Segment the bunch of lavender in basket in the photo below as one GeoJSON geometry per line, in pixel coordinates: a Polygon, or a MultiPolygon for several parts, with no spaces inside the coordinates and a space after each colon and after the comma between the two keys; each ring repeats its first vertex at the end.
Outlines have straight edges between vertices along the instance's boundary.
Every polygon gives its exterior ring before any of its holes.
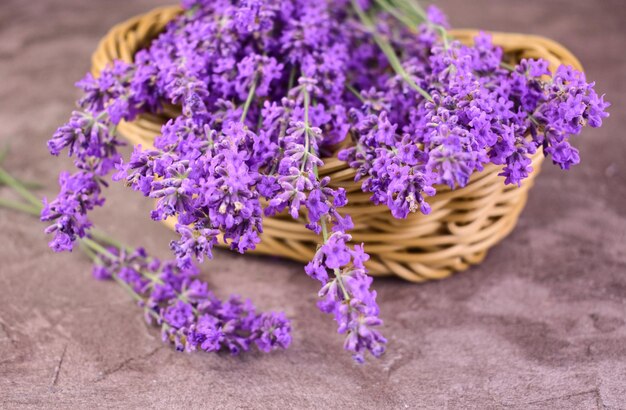
{"type": "MultiPolygon", "coordinates": [[[[471,174],[489,163],[502,165],[503,184],[519,184],[532,172],[530,156],[540,149],[564,170],[579,162],[578,152],[568,141],[586,125],[600,127],[607,105],[581,73],[563,66],[551,74],[545,61],[528,59],[512,66],[486,33],[478,36],[470,47],[450,37],[446,17],[434,7],[425,11],[412,0],[183,0],[184,13],[174,19],[149,47],[136,53],[134,63],[117,62],[95,77],[89,74],[76,85],[85,92],[69,122],[57,131],[47,145],[54,156],[66,149],[74,159],[77,171],[60,175],[60,196],[45,205],[41,218],[51,223],[47,231],[55,236],[49,245],[57,251],[72,250],[75,241],[88,236],[91,225],[86,213],[102,204],[106,174],[158,202],[150,215],[157,221],[176,216],[179,238],[170,244],[180,272],[193,269],[194,260],[202,261],[220,240],[241,254],[256,247],[263,231],[263,217],[286,212],[320,236],[320,246],[304,271],[320,283],[318,308],[332,315],[345,339],[344,347],[361,363],[368,351],[376,357],[383,353],[387,341],[377,329],[382,324],[376,299],[364,262],[369,258],[363,244],[351,244],[352,219],[340,210],[347,202],[345,191],[317,175],[325,157],[335,154],[355,168],[363,189],[375,204],[386,204],[396,218],[405,218],[410,212],[430,213],[426,198],[436,194],[436,186],[465,187],[471,174]],[[163,127],[152,148],[136,146],[129,160],[121,160],[115,126],[144,112],[158,112],[173,105],[181,111],[163,127]]],[[[183,301],[173,315],[160,315],[163,324],[175,328],[200,308],[183,301]]],[[[264,318],[273,329],[273,321],[283,322],[285,318],[264,318]]]]}

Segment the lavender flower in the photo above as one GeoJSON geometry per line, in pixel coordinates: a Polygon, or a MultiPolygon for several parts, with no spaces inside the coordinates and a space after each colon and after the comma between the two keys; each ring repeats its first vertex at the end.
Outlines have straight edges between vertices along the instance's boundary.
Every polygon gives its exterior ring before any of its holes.
{"type": "Polygon", "coordinates": [[[56,251],[72,250],[74,241],[85,236],[87,229],[91,226],[91,222],[85,216],[87,212],[104,203],[104,199],[100,195],[100,184],[94,174],[84,171],[80,171],[72,175],[67,172],[60,173],[59,181],[61,191],[56,199],[51,202],[44,200],[44,205],[41,215],[41,221],[54,222],[45,230],[47,234],[54,233],[54,238],[50,243],[50,247],[56,251]]]}
{"type": "Polygon", "coordinates": [[[96,257],[97,263],[94,268],[94,276],[99,279],[113,279],[123,284],[144,310],[146,322],[160,326],[163,340],[174,344],[177,350],[186,351],[202,350],[209,352],[228,351],[232,354],[238,354],[255,345],[263,352],[287,348],[291,342],[291,326],[284,314],[271,312],[257,313],[255,308],[249,300],[243,301],[235,295],[224,302],[215,297],[208,289],[207,284],[197,279],[198,270],[192,265],[180,269],[175,262],[162,262],[148,256],[142,248],[131,251],[115,248],[101,249],[88,241],[97,252],[96,257]]]}

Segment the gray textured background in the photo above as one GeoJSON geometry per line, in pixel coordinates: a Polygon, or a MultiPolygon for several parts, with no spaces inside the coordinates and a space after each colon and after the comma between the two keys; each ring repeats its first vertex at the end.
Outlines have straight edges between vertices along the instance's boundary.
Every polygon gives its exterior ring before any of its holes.
{"type": "MultiPolygon", "coordinates": [[[[602,130],[587,130],[575,143],[580,147],[583,164],[567,174],[546,164],[515,232],[492,251],[482,265],[444,281],[416,286],[394,279],[376,281],[390,351],[381,359],[359,368],[343,353],[332,322],[314,308],[316,284],[307,278],[298,264],[266,258],[242,257],[218,250],[214,262],[203,265],[204,276],[220,296],[236,291],[254,300],[262,309],[284,309],[293,320],[295,341],[288,352],[266,355],[254,353],[235,358],[225,355],[177,353],[161,344],[157,330],[145,327],[140,313],[116,284],[95,282],[90,276],[90,264],[79,254],[53,255],[47,248],[41,225],[27,217],[0,209],[0,407],[131,407],[308,408],[321,407],[406,408],[626,408],[626,213],[625,72],[626,8],[623,0],[560,1],[441,0],[455,27],[474,27],[541,34],[563,42],[581,59],[590,77],[613,104],[610,118],[602,130]]],[[[1,0],[0,11],[0,143],[10,142],[14,151],[6,166],[22,177],[41,181],[52,187],[44,192],[52,196],[57,173],[70,165],[69,160],[49,158],[44,141],[66,119],[78,94],[72,86],[89,67],[90,53],[111,25],[169,0],[1,0]]],[[[114,186],[109,195],[109,206],[95,218],[100,225],[128,242],[145,245],[152,253],[166,255],[171,232],[147,219],[149,204],[132,192],[114,186]]]]}

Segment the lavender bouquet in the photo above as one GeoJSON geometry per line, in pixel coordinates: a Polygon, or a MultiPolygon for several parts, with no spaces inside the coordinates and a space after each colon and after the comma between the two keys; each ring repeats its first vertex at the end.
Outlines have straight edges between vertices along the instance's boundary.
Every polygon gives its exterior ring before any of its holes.
{"type": "Polygon", "coordinates": [[[363,244],[351,245],[352,219],[339,211],[347,202],[345,191],[329,187],[329,179],[317,176],[324,157],[335,153],[357,171],[357,177],[374,204],[386,204],[397,219],[414,212],[430,213],[427,197],[435,195],[436,184],[465,187],[471,174],[489,163],[501,165],[504,184],[518,184],[532,172],[530,156],[540,149],[564,170],[579,162],[579,153],[568,140],[585,126],[600,127],[608,106],[581,72],[564,66],[551,73],[545,60],[523,60],[515,67],[505,62],[502,50],[492,44],[489,35],[481,33],[470,47],[450,37],[446,17],[436,8],[423,9],[414,0],[182,0],[183,11],[131,64],[117,61],[96,78],[89,74],[76,84],[84,93],[68,123],[59,128],[47,145],[53,156],[66,149],[76,165],[74,173],[61,173],[59,197],[44,204],[40,219],[51,223],[45,232],[54,236],[49,245],[56,251],[71,251],[77,242],[94,257],[96,277],[114,279],[131,292],[145,311],[147,321],[160,325],[165,339],[183,350],[229,350],[235,354],[256,344],[263,352],[289,346],[291,325],[282,313],[257,314],[251,305],[234,298],[221,303],[195,275],[194,260],[202,262],[221,239],[241,254],[256,247],[263,229],[263,217],[286,212],[320,236],[321,244],[304,272],[320,283],[318,309],[335,317],[339,333],[345,335],[344,347],[360,363],[368,352],[377,357],[385,351],[386,340],[380,332],[379,310],[364,263],[369,258],[363,244]],[[105,176],[109,175],[158,203],[150,215],[155,221],[176,217],[178,238],[170,243],[176,261],[163,263],[147,256],[143,250],[120,246],[104,247],[86,214],[104,204],[105,176]],[[166,105],[181,106],[180,114],[164,125],[151,150],[136,146],[129,160],[122,160],[115,126],[144,112],[159,112],[166,105]]]}

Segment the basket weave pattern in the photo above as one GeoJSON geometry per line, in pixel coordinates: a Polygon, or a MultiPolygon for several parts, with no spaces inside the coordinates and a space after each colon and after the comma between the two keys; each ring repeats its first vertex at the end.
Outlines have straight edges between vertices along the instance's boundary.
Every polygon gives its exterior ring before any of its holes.
{"type": "MultiPolygon", "coordinates": [[[[498,176],[501,167],[489,163],[483,171],[474,173],[468,186],[452,191],[446,186],[437,186],[437,195],[427,199],[433,210],[430,215],[412,214],[405,220],[394,219],[386,206],[372,204],[369,199],[370,194],[361,192],[360,183],[354,182],[355,171],[334,157],[324,159],[325,164],[320,170],[320,176],[331,176],[331,186],[345,188],[348,194],[349,204],[341,211],[352,216],[355,226],[351,234],[355,243],[364,242],[371,257],[366,266],[374,276],[396,275],[413,282],[443,278],[481,262],[489,249],[509,234],[514,227],[527,200],[528,191],[539,172],[544,156],[540,149],[532,159],[534,171],[523,183],[521,187],[504,185],[503,178],[498,176]]],[[[135,53],[148,45],[181,10],[177,7],[164,7],[131,19],[113,27],[100,43],[92,58],[92,72],[96,75],[116,58],[131,62],[135,53]]],[[[294,221],[287,214],[264,219],[264,232],[255,252],[285,257],[305,263],[312,258],[320,238],[314,233],[306,229],[301,221],[294,221]]],[[[555,42],[541,37],[520,34],[492,33],[494,44],[501,46],[509,59],[514,62],[524,58],[543,58],[549,62],[552,70],[561,64],[571,65],[580,70],[580,63],[571,53],[555,42]]],[[[167,109],[158,114],[143,114],[132,122],[122,122],[118,128],[119,132],[134,144],[150,147],[172,111],[167,109]]],[[[454,30],[453,37],[470,44],[477,31],[472,30],[454,30]]],[[[167,224],[172,227],[176,221],[168,220],[167,224]]]]}

